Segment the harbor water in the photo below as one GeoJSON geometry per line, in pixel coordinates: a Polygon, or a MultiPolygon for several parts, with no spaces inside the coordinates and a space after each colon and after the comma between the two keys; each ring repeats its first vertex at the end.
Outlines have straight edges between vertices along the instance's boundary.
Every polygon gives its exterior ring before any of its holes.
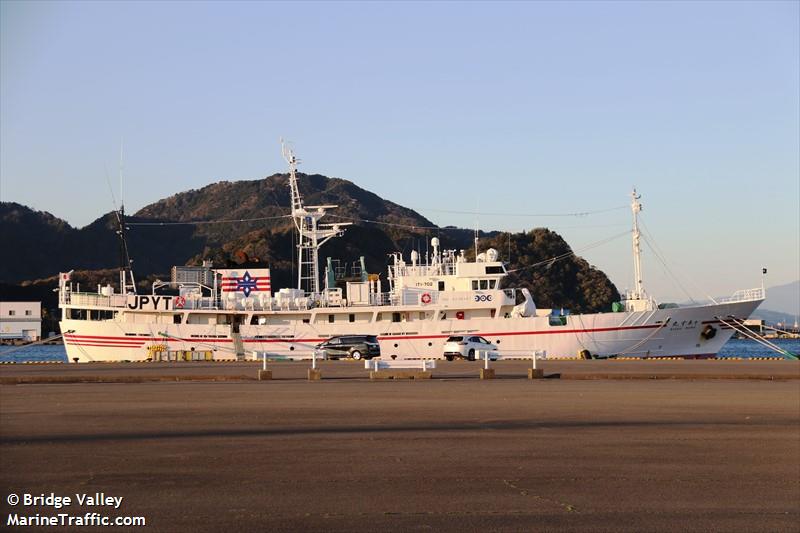
{"type": "MultiPolygon", "coordinates": [[[[66,362],[66,353],[63,345],[37,345],[28,347],[8,346],[0,347],[0,362],[38,362],[49,361],[66,362]]],[[[781,357],[781,355],[754,341],[745,339],[732,339],[727,342],[718,355],[719,358],[738,358],[781,357]]],[[[783,349],[795,354],[800,354],[800,339],[770,339],[770,341],[783,349]]]]}

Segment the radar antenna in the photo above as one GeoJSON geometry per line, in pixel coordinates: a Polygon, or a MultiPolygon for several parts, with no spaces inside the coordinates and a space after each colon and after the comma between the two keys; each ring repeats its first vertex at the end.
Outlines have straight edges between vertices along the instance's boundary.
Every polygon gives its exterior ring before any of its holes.
{"type": "Polygon", "coordinates": [[[304,206],[298,185],[296,172],[297,166],[300,162],[289,145],[281,138],[282,155],[289,166],[289,182],[292,199],[292,216],[299,235],[298,254],[298,289],[303,290],[312,297],[317,297],[320,293],[320,281],[318,273],[319,257],[319,249],[322,245],[333,237],[342,235],[345,231],[341,228],[352,223],[320,224],[319,222],[327,213],[327,209],[336,209],[337,205],[304,206]]]}

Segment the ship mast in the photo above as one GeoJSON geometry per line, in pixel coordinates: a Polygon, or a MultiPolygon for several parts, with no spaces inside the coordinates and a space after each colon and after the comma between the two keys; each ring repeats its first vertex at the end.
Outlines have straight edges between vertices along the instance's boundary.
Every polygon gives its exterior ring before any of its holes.
{"type": "Polygon", "coordinates": [[[641,261],[640,233],[638,225],[638,214],[642,209],[642,204],[638,201],[642,195],[637,195],[635,187],[631,194],[631,207],[633,218],[632,243],[633,251],[634,273],[634,285],[635,289],[630,299],[645,299],[645,293],[643,285],[641,261]]]}
{"type": "Polygon", "coordinates": [[[302,290],[312,297],[320,295],[320,281],[318,273],[319,255],[319,248],[330,239],[335,236],[340,236],[345,232],[340,228],[351,223],[325,224],[320,224],[319,220],[325,216],[328,209],[336,208],[337,205],[304,206],[299,190],[296,172],[297,166],[300,162],[288,145],[281,138],[282,154],[289,166],[289,182],[292,199],[292,216],[299,235],[298,254],[298,289],[302,290]]]}
{"type": "Polygon", "coordinates": [[[136,294],[136,285],[132,268],[133,261],[130,257],[125,232],[126,231],[124,209],[123,180],[123,146],[121,141],[120,148],[119,177],[120,185],[120,208],[116,211],[117,223],[118,227],[117,231],[120,241],[120,261],[121,265],[120,274],[120,294],[127,294],[129,287],[133,293],[136,294]],[[130,285],[127,283],[130,279],[130,285]]]}

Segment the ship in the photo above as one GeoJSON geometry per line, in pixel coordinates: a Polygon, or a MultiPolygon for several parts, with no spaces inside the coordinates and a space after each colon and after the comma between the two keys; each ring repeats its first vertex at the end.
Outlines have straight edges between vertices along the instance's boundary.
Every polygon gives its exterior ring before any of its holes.
{"type": "MultiPolygon", "coordinates": [[[[69,362],[133,361],[242,360],[256,356],[295,359],[313,358],[317,345],[336,335],[375,335],[379,340],[382,359],[444,359],[443,344],[451,336],[478,335],[496,345],[500,358],[713,358],[765,298],[764,287],[740,290],[728,298],[692,305],[660,304],[643,289],[638,215],[642,207],[635,189],[631,194],[634,287],[606,312],[570,314],[566,309],[540,309],[527,288],[504,287],[508,266],[495,248],[479,251],[477,237],[474,257],[469,258],[464,250],[442,250],[438,238],[431,239],[429,253],[393,254],[388,264],[386,281],[362,268],[358,275],[339,287],[330,258],[322,272],[319,250],[329,240],[342,235],[349,223],[325,223],[321,221],[335,205],[305,206],[298,186],[297,157],[289,146],[282,142],[282,153],[288,164],[292,219],[299,237],[297,249],[297,288],[273,289],[269,268],[216,268],[207,262],[200,266],[173,267],[170,282],[153,282],[151,294],[137,294],[130,258],[123,262],[117,287],[109,283],[92,292],[82,292],[69,272],[59,274],[60,325],[69,362]]],[[[125,252],[123,212],[119,218],[122,248],[125,252]]]]}

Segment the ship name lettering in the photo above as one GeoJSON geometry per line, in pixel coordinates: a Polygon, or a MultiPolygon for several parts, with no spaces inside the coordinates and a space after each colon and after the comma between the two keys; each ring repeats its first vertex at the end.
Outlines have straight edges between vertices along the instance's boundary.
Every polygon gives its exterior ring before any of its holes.
{"type": "Polygon", "coordinates": [[[138,309],[139,310],[147,308],[151,308],[158,311],[160,306],[164,310],[169,310],[169,303],[172,298],[160,296],[137,296],[128,299],[127,307],[134,310],[138,309]]]}

